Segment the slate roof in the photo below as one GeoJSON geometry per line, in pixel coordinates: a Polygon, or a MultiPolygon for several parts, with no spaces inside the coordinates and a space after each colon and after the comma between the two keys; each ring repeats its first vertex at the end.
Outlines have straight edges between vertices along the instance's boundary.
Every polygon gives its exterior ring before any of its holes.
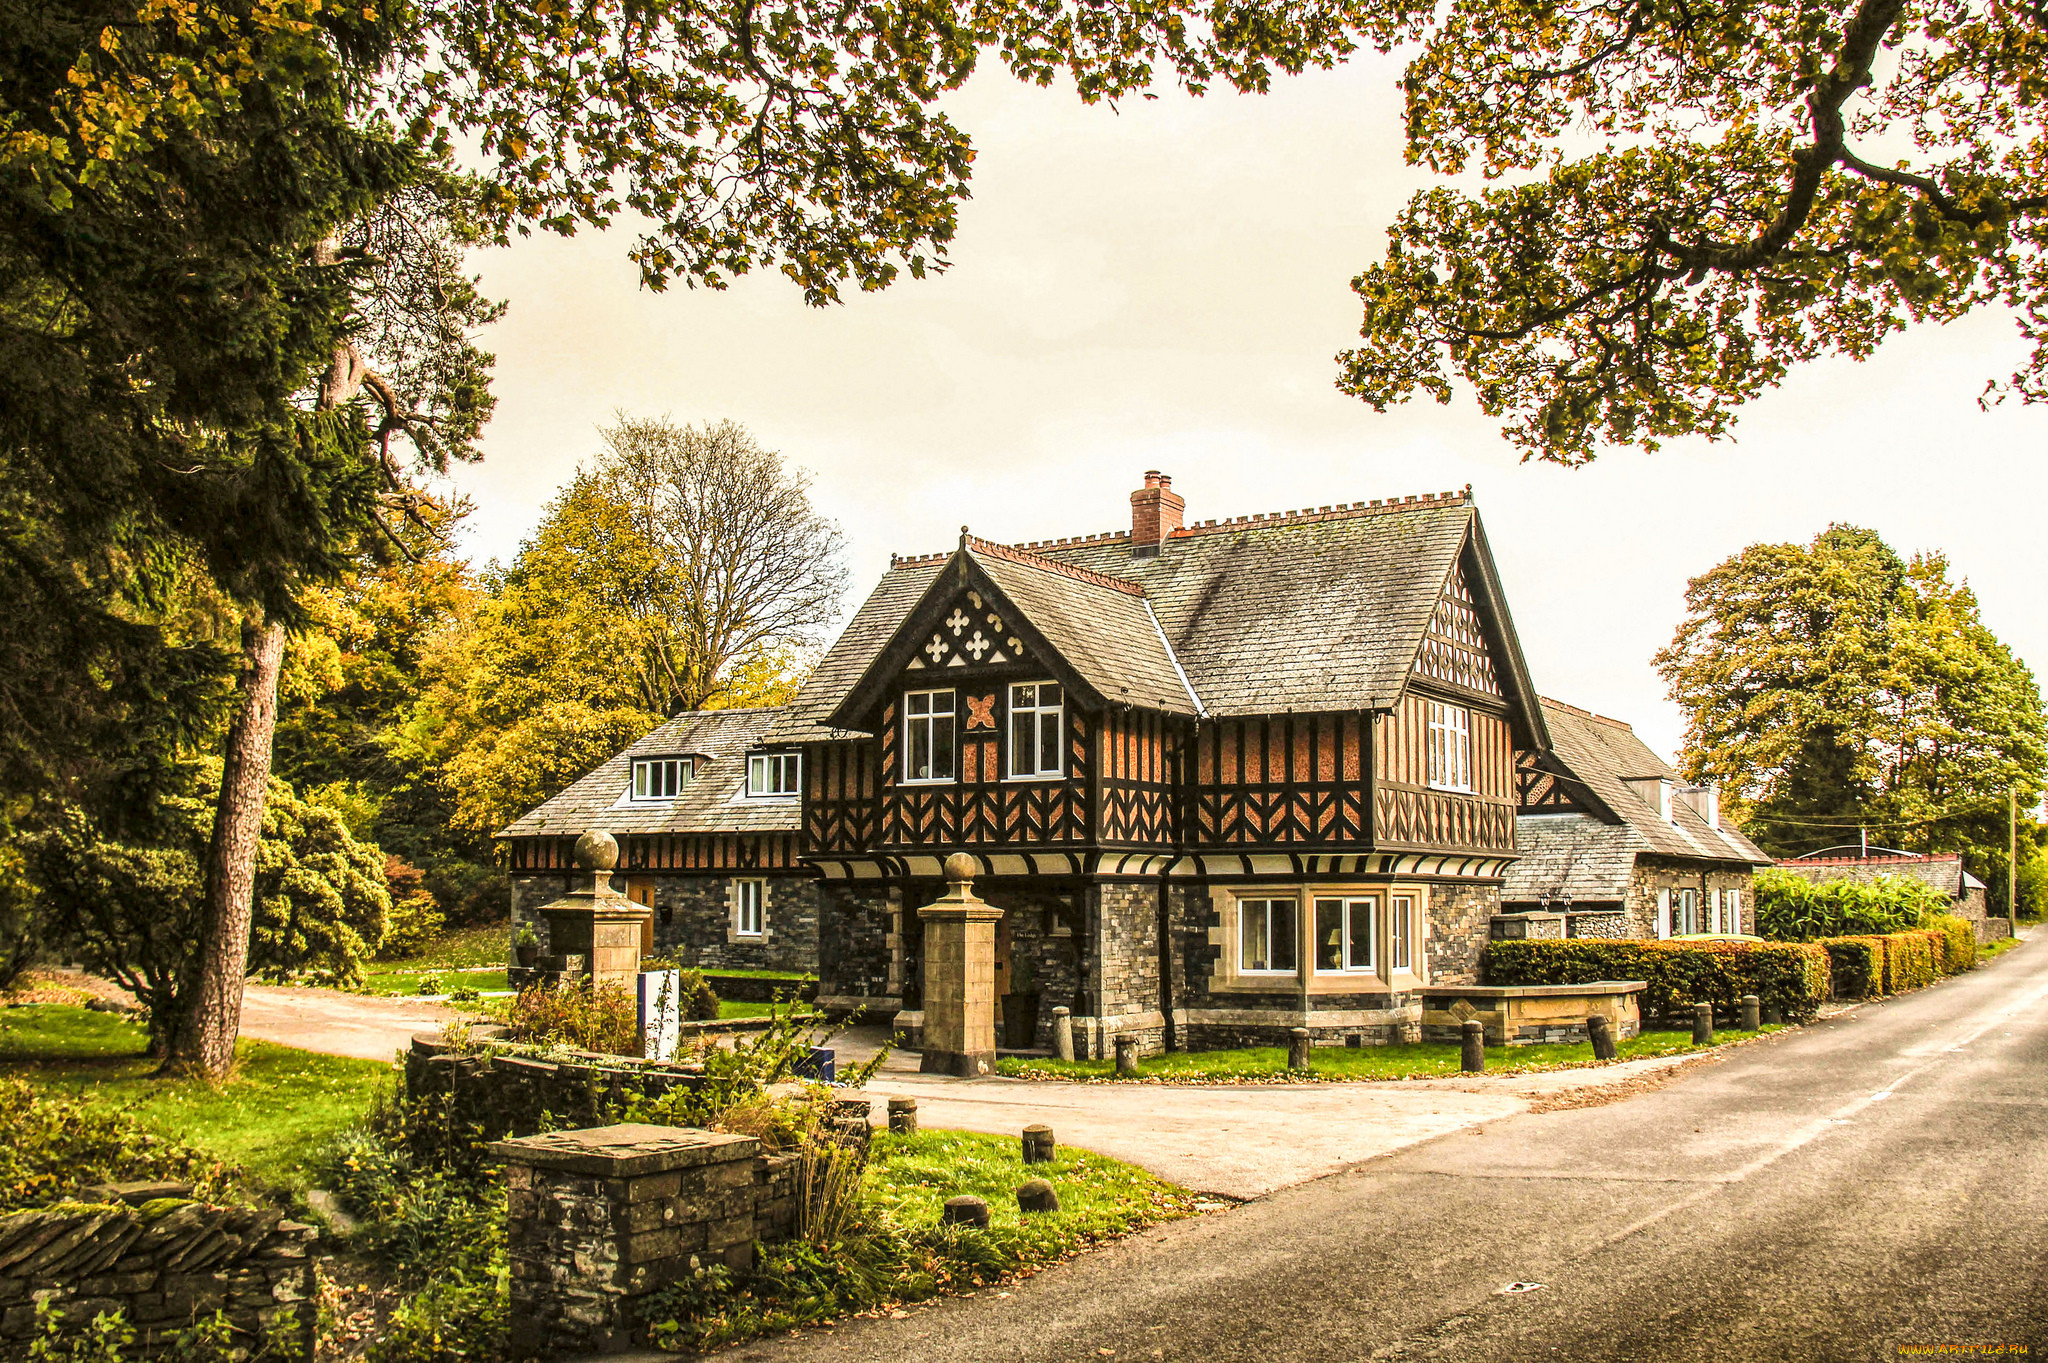
{"type": "Polygon", "coordinates": [[[1519,903],[1569,899],[1573,904],[1623,901],[1637,854],[1651,850],[1648,842],[1627,823],[1611,824],[1593,815],[1573,813],[1519,814],[1516,823],[1516,842],[1519,859],[1504,873],[1502,902],[1519,903]]]}
{"type": "Polygon", "coordinates": [[[1770,865],[1771,859],[1724,819],[1716,830],[1685,801],[1672,797],[1672,819],[1664,819],[1653,805],[1626,783],[1631,778],[1664,777],[1676,786],[1684,784],[1676,771],[1641,741],[1628,724],[1543,697],[1541,702],[1556,758],[1643,841],[1642,851],[1680,857],[1735,862],[1756,866],[1770,865]]]}
{"type": "Polygon", "coordinates": [[[593,829],[616,833],[760,833],[797,831],[801,826],[800,805],[795,798],[749,799],[744,796],[748,753],[784,714],[782,706],[691,712],[674,717],[500,832],[498,837],[574,836],[593,829]],[[672,802],[623,802],[635,756],[702,754],[697,775],[672,802]]]}
{"type": "Polygon", "coordinates": [[[1933,856],[1896,855],[1880,857],[1839,858],[1802,858],[1777,862],[1779,867],[1817,883],[1839,880],[1873,881],[1883,875],[1908,876],[1925,881],[1952,899],[1961,899],[1967,890],[1985,888],[1984,883],[1964,869],[1959,855],[1933,856]]]}
{"type": "MultiPolygon", "coordinates": [[[[1127,532],[1019,545],[1015,561],[992,551],[968,549],[1004,590],[1038,591],[1049,616],[1041,622],[1032,602],[1017,602],[1057,647],[1084,674],[1092,664],[1139,704],[1176,710],[1166,671],[1176,661],[1203,712],[1211,716],[1383,708],[1400,697],[1446,579],[1469,538],[1478,550],[1472,589],[1488,598],[1505,636],[1493,642],[1497,665],[1512,700],[1518,691],[1539,726],[1525,665],[1498,595],[1475,509],[1468,494],[1447,494],[1189,525],[1169,536],[1157,556],[1133,557],[1127,532]],[[1033,556],[1136,584],[1170,647],[1152,654],[1128,602],[1086,592],[1043,570],[1011,571],[1033,556]]],[[[834,736],[827,722],[951,556],[898,560],[826,656],[773,736],[788,741],[834,736]]]]}

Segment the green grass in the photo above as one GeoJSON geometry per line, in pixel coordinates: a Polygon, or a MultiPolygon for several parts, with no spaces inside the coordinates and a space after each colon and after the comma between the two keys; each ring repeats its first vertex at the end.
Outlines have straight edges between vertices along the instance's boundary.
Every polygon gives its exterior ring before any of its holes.
{"type": "Polygon", "coordinates": [[[237,1043],[237,1076],[217,1088],[196,1080],[155,1078],[143,1028],[121,1017],[66,1005],[33,1005],[0,1010],[0,1075],[22,1078],[52,1092],[84,1096],[127,1112],[148,1130],[183,1142],[242,1169],[263,1184],[286,1189],[301,1188],[311,1156],[343,1128],[362,1118],[390,1077],[389,1064],[312,1053],[254,1040],[237,1043]]]}
{"type": "Polygon", "coordinates": [[[765,1017],[776,1011],[776,1005],[769,1003],[726,1000],[720,1001],[719,1016],[720,1020],[765,1017]]]}
{"type": "MultiPolygon", "coordinates": [[[[1461,1046],[1450,1043],[1420,1043],[1367,1047],[1316,1047],[1311,1050],[1309,1080],[1378,1080],[1438,1077],[1460,1073],[1461,1046]]],[[[1284,1046],[1207,1052],[1177,1052],[1139,1060],[1137,1078],[1185,1082],[1262,1080],[1299,1081],[1305,1077],[1287,1070],[1284,1046]]],[[[1591,1044],[1489,1047],[1486,1068],[1489,1073],[1512,1073],[1594,1063],[1591,1044]]],[[[1005,1076],[1074,1079],[1115,1079],[1113,1060],[1063,1062],[1055,1059],[1006,1058],[998,1061],[997,1072],[1005,1076]]],[[[1618,1044],[1619,1059],[1626,1060],[1681,1054],[1695,1049],[1689,1031],[1647,1031],[1618,1044]]],[[[1756,1035],[1730,1029],[1715,1032],[1715,1045],[1756,1035]]],[[[1763,1034],[1781,1030],[1778,1026],[1765,1026],[1763,1034]]]]}
{"type": "Polygon", "coordinates": [[[511,928],[506,921],[476,927],[456,929],[435,940],[426,950],[414,957],[401,960],[376,962],[368,968],[371,974],[414,974],[492,966],[503,967],[508,959],[511,928]]]}
{"type": "Polygon", "coordinates": [[[1980,964],[2018,946],[2022,939],[2007,936],[1979,947],[1977,959],[1980,964]]]}
{"type": "Polygon", "coordinates": [[[503,967],[478,969],[376,973],[367,976],[362,992],[383,995],[419,995],[421,981],[431,977],[440,983],[440,994],[461,986],[483,991],[504,991],[510,988],[507,971],[503,967]]]}
{"type": "Polygon", "coordinates": [[[799,1241],[765,1246],[753,1272],[734,1276],[722,1268],[703,1271],[648,1300],[657,1341],[667,1348],[706,1349],[905,1302],[986,1286],[1020,1271],[1057,1261],[1090,1244],[1194,1211],[1195,1195],[1117,1160],[1063,1147],[1051,1162],[1025,1166],[1017,1138],[937,1130],[910,1137],[875,1134],[853,1231],[823,1246],[799,1241]],[[988,1229],[940,1226],[944,1201],[965,1193],[983,1197],[990,1209],[988,1229]],[[1051,1181],[1061,1203],[1059,1212],[1024,1216],[1017,1209],[1015,1189],[1033,1177],[1051,1181]]]}
{"type": "Polygon", "coordinates": [[[811,973],[760,969],[698,967],[705,975],[798,981],[813,977],[811,973]]]}

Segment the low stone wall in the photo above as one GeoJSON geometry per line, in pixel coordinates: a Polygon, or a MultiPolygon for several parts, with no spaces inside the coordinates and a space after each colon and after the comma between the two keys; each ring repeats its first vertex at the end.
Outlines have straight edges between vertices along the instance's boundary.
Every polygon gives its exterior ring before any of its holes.
{"type": "MultiPolygon", "coordinates": [[[[709,1263],[749,1268],[755,1243],[786,1240],[795,1234],[800,1212],[802,1165],[799,1154],[764,1154],[753,1136],[638,1124],[555,1132],[499,1143],[492,1151],[506,1162],[512,1356],[624,1351],[645,1343],[638,1300],[709,1263]]],[[[864,1153],[867,1125],[860,1119],[857,1139],[864,1153]]]]}
{"type": "Polygon", "coordinates": [[[447,1122],[474,1129],[482,1139],[494,1140],[534,1133],[546,1126],[596,1126],[610,1121],[636,1097],[657,1098],[677,1088],[694,1088],[703,1082],[702,1072],[683,1065],[664,1064],[590,1052],[575,1052],[562,1061],[518,1054],[487,1038],[475,1049],[457,1049],[435,1034],[417,1034],[405,1058],[405,1085],[409,1099],[441,1099],[447,1122]]]}
{"type": "Polygon", "coordinates": [[[1473,1019],[1482,1022],[1487,1045],[1580,1044],[1589,1041],[1588,1020],[1594,1013],[1606,1016],[1617,1042],[1637,1035],[1642,1027],[1638,996],[1647,986],[1641,981],[1608,981],[1574,985],[1503,986],[1441,986],[1422,989],[1421,1040],[1454,1044],[1462,1039],[1462,1024],[1473,1019]]]}
{"type": "Polygon", "coordinates": [[[161,1188],[117,1184],[106,1204],[68,1203],[0,1218],[0,1352],[16,1355],[37,1332],[36,1303],[47,1300],[70,1326],[82,1327],[97,1314],[122,1314],[145,1347],[224,1310],[242,1347],[267,1342],[296,1357],[311,1358],[315,1322],[313,1267],[315,1229],[255,1208],[212,1206],[171,1197],[149,1197],[136,1207],[118,1201],[127,1186],[135,1196],[161,1188]]]}

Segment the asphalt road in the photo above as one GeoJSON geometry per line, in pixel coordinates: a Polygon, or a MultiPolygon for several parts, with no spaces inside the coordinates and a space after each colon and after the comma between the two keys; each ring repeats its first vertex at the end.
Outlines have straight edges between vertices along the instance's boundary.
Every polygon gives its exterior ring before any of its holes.
{"type": "Polygon", "coordinates": [[[1986,967],[1929,989],[1735,1050],[1651,1093],[1607,1105],[1503,1118],[1223,1212],[1176,1224],[1069,1262],[1009,1289],[741,1348],[726,1357],[745,1360],[1368,1360],[1894,1360],[1918,1346],[2027,1345],[2036,1359],[2048,1353],[2048,933],[1986,967]]]}

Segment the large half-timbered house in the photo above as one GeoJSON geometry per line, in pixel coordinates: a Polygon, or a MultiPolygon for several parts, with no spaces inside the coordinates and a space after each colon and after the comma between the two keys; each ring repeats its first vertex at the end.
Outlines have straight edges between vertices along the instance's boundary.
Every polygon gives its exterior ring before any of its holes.
{"type": "Polygon", "coordinates": [[[939,894],[943,859],[963,850],[979,859],[978,894],[1006,912],[998,927],[997,992],[1043,1044],[1055,1005],[1069,1007],[1092,1045],[1129,1031],[1148,1049],[1273,1041],[1291,1026],[1373,1042],[1415,1035],[1423,984],[1470,982],[1516,848],[1517,755],[1547,750],[1546,731],[1470,491],[1187,524],[1169,479],[1148,473],[1126,531],[1012,547],[963,534],[952,553],[896,560],[762,744],[801,752],[803,856],[822,878],[818,923],[821,1002],[914,1020],[919,1004],[919,907],[939,894]]]}

